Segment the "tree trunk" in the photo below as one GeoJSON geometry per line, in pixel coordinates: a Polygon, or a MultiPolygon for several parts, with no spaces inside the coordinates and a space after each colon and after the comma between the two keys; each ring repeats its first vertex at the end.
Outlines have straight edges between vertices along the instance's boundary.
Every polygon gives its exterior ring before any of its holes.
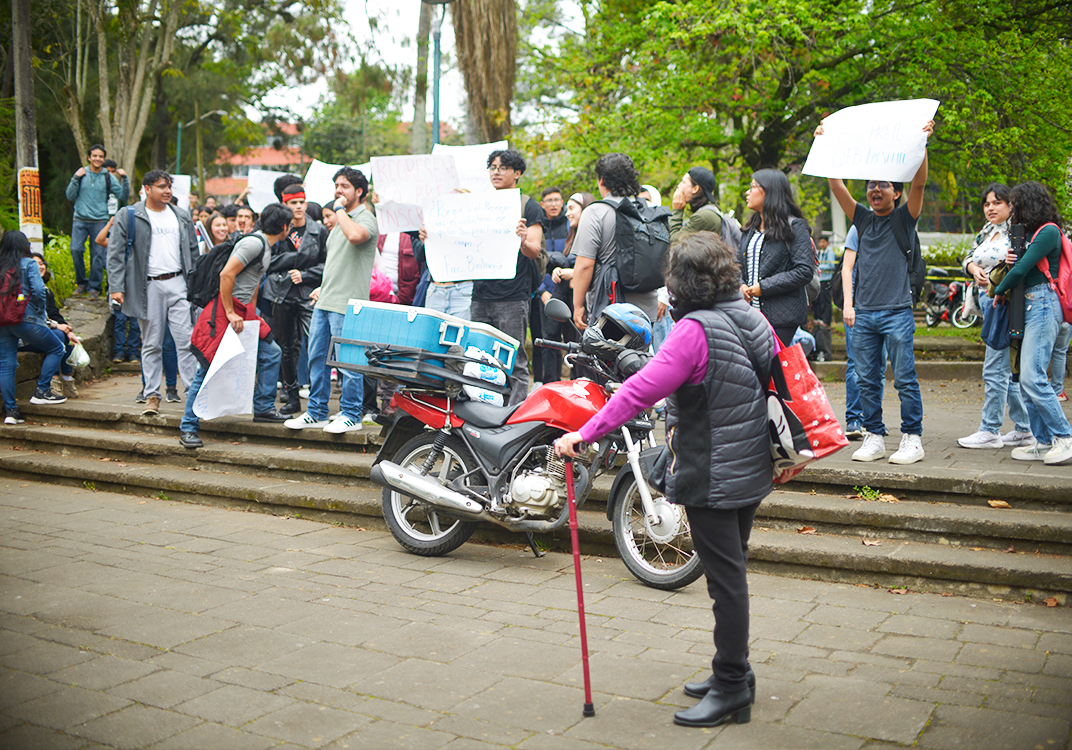
{"type": "Polygon", "coordinates": [[[30,17],[29,0],[12,0],[12,48],[16,122],[16,170],[26,167],[38,168],[37,149],[36,114],[30,35],[30,17]]]}
{"type": "Polygon", "coordinates": [[[415,80],[414,113],[411,126],[410,154],[421,154],[428,153],[428,133],[426,111],[428,84],[428,59],[429,37],[432,20],[433,6],[422,2],[417,37],[417,63],[415,80]]]}
{"type": "Polygon", "coordinates": [[[468,113],[473,127],[467,127],[466,142],[487,142],[505,138],[511,130],[510,111],[515,82],[518,34],[516,0],[455,0],[451,7],[459,67],[463,74],[468,101],[468,113]]]}
{"type": "Polygon", "coordinates": [[[172,126],[172,119],[168,107],[168,100],[162,85],[162,76],[158,75],[156,79],[156,89],[154,97],[154,136],[151,149],[150,162],[150,169],[168,170],[174,173],[178,170],[170,170],[167,155],[168,139],[172,126]]]}

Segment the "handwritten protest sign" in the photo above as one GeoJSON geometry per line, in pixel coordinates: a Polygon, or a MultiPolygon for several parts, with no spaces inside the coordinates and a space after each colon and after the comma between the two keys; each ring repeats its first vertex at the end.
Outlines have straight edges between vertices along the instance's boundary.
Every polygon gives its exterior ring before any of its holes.
{"type": "Polygon", "coordinates": [[[372,157],[372,173],[375,190],[382,202],[377,205],[377,216],[380,234],[385,234],[419,229],[422,222],[421,205],[426,199],[448,194],[459,186],[458,175],[453,157],[438,155],[372,157]]]}
{"type": "Polygon", "coordinates": [[[246,197],[249,205],[255,212],[260,213],[268,205],[279,201],[274,192],[274,183],[283,173],[255,168],[248,168],[248,183],[249,191],[246,197]]]}
{"type": "MultiPolygon", "coordinates": [[[[334,201],[334,176],[343,165],[322,162],[315,159],[310,165],[304,177],[304,184],[307,200],[314,202],[322,206],[330,204],[334,201]]],[[[367,177],[371,174],[371,163],[354,166],[367,177]]]]}
{"type": "Polygon", "coordinates": [[[509,189],[483,194],[452,194],[426,200],[423,206],[424,222],[428,234],[426,242],[426,258],[432,279],[441,282],[481,279],[510,279],[515,276],[520,239],[515,231],[521,214],[520,189],[509,189]]]}
{"type": "Polygon", "coordinates": [[[241,334],[236,332],[228,325],[194,403],[194,413],[202,419],[207,420],[222,416],[252,413],[260,321],[245,321],[241,334]]]}
{"type": "Polygon", "coordinates": [[[493,192],[494,188],[491,184],[488,173],[487,160],[490,153],[497,150],[503,150],[509,148],[506,140],[497,142],[464,146],[452,146],[437,144],[433,147],[432,155],[453,156],[455,161],[460,187],[472,192],[493,192]]]}
{"type": "Polygon", "coordinates": [[[823,122],[824,134],[816,137],[803,170],[803,174],[848,179],[881,179],[907,182],[913,178],[924,158],[927,137],[922,128],[934,115],[939,105],[936,99],[917,99],[874,103],[843,109],[825,118],[823,122]]]}

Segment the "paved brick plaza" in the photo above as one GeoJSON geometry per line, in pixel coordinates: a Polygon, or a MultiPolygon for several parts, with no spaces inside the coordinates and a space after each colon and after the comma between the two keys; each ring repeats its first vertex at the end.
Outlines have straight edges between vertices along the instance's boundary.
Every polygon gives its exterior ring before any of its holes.
{"type": "Polygon", "coordinates": [[[870,588],[752,575],[752,661],[759,681],[752,724],[703,730],[674,727],[670,715],[690,703],[680,685],[709,669],[711,613],[702,583],[674,594],[638,585],[615,558],[584,560],[596,718],[582,719],[581,675],[571,558],[557,553],[536,561],[528,551],[467,544],[448,558],[423,559],[402,553],[387,533],[85,490],[0,479],[0,748],[297,748],[301,747],[530,748],[855,748],[905,744],[928,748],[1072,748],[1072,610],[925,594],[896,595],[870,588]]]}

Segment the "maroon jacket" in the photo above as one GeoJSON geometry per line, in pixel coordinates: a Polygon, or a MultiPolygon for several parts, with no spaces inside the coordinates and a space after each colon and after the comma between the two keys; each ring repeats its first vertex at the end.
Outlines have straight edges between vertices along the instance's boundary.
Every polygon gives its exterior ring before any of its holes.
{"type": "MultiPolygon", "coordinates": [[[[400,233],[398,275],[398,303],[404,305],[412,304],[421,275],[420,267],[414,255],[411,239],[406,232],[400,233]]],[[[378,239],[377,246],[378,251],[382,252],[386,236],[381,234],[378,239]]]]}

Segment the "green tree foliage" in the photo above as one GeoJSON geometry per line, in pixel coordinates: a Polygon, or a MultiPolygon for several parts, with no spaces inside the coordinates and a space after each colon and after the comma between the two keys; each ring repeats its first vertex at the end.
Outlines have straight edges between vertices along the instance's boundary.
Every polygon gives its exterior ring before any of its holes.
{"type": "Polygon", "coordinates": [[[527,104],[548,119],[566,119],[556,138],[527,140],[533,151],[567,148],[572,158],[560,163],[558,179],[588,178],[596,157],[608,151],[628,151],[659,188],[669,188],[690,165],[707,164],[733,189],[748,180],[741,176],[764,166],[802,164],[821,116],[844,107],[874,101],[926,97],[942,100],[938,129],[932,141],[932,171],[958,176],[959,181],[1043,179],[1067,197],[1064,175],[1070,152],[1067,92],[1072,82],[1072,1],[1025,0],[1008,6],[971,0],[906,2],[899,0],[690,0],[652,3],[635,0],[584,0],[581,6],[584,28],[565,34],[555,14],[544,12],[548,40],[523,49],[523,92],[533,97],[527,104]]]}

